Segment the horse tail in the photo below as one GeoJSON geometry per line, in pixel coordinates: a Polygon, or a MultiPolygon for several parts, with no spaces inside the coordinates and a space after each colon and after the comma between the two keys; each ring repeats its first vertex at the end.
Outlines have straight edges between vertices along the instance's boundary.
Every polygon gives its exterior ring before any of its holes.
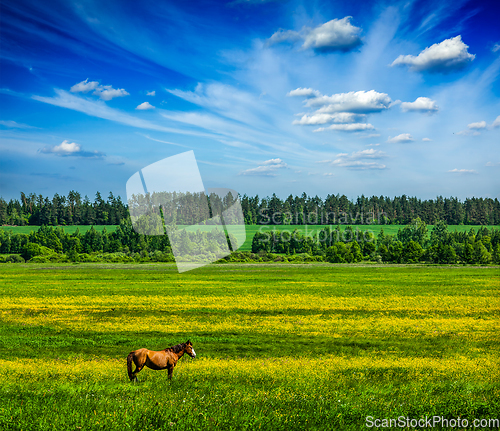
{"type": "Polygon", "coordinates": [[[130,380],[133,380],[134,376],[133,375],[132,368],[132,364],[135,352],[131,352],[127,357],[127,367],[128,375],[130,380]]]}

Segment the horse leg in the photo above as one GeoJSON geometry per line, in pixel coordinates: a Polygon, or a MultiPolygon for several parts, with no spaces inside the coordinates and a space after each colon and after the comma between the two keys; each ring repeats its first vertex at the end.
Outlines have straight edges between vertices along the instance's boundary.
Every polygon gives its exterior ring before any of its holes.
{"type": "Polygon", "coordinates": [[[168,373],[168,377],[171,381],[172,380],[173,370],[174,370],[174,366],[169,366],[167,367],[168,373]]]}
{"type": "Polygon", "coordinates": [[[133,360],[134,364],[136,368],[133,372],[132,375],[131,380],[135,381],[133,382],[138,382],[137,374],[142,370],[145,364],[145,361],[139,361],[140,360],[136,357],[134,357],[133,360]]]}

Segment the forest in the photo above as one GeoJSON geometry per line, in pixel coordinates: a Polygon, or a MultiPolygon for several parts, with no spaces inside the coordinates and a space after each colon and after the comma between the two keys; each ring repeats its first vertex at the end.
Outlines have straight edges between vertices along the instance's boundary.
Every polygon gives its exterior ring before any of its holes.
{"type": "MultiPolygon", "coordinates": [[[[500,225],[500,203],[498,199],[477,197],[466,198],[463,202],[455,197],[444,198],[440,195],[434,199],[425,200],[404,195],[392,198],[381,196],[366,197],[363,195],[351,201],[344,195],[330,194],[324,199],[317,196],[312,197],[303,192],[300,196],[289,196],[283,200],[274,194],[270,197],[240,195],[241,204],[246,225],[337,225],[386,224],[405,225],[418,217],[427,224],[435,225],[439,220],[451,225],[500,225]]],[[[93,201],[75,191],[70,191],[67,196],[56,194],[51,198],[41,195],[21,193],[20,199],[12,199],[8,202],[0,196],[0,225],[35,226],[48,225],[52,226],[83,225],[118,225],[129,217],[128,204],[110,192],[106,199],[97,191],[93,201]]]]}
{"type": "MultiPolygon", "coordinates": [[[[220,262],[320,262],[343,263],[369,262],[380,263],[483,264],[500,264],[500,230],[496,228],[489,229],[485,227],[473,228],[466,232],[450,231],[444,221],[438,221],[431,231],[421,219],[417,218],[402,228],[394,235],[385,234],[382,228],[376,237],[371,231],[362,232],[351,226],[342,231],[339,225],[333,230],[329,225],[310,235],[297,231],[275,231],[257,232],[253,235],[251,252],[234,251],[220,262]]],[[[0,262],[40,262],[175,262],[168,235],[141,235],[134,230],[130,220],[123,220],[113,232],[91,228],[83,234],[78,231],[70,234],[60,227],[44,226],[27,234],[15,233],[11,230],[0,230],[0,262]]],[[[208,251],[219,254],[222,246],[210,233],[198,231],[185,236],[182,246],[184,255],[191,255],[196,259],[203,259],[203,253],[198,250],[200,244],[205,244],[208,251]]],[[[231,244],[237,244],[232,237],[231,244]]]]}

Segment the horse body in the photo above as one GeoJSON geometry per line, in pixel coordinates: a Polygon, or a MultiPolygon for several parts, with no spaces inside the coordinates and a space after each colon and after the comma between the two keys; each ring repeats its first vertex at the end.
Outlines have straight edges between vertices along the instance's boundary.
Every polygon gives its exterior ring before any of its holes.
{"type": "Polygon", "coordinates": [[[152,351],[145,348],[136,350],[130,353],[127,358],[127,369],[130,380],[137,380],[137,374],[146,366],[151,369],[156,370],[162,370],[167,369],[169,379],[172,379],[173,370],[179,359],[186,353],[193,358],[195,358],[196,354],[193,348],[192,344],[189,340],[185,343],[182,343],[160,351],[152,351]],[[132,364],[135,364],[136,369],[132,372],[132,364]]]}

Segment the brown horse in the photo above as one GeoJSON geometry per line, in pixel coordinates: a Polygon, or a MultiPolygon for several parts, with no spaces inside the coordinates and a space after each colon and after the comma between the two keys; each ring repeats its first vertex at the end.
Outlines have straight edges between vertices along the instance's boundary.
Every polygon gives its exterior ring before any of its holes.
{"type": "Polygon", "coordinates": [[[173,370],[179,359],[186,353],[193,358],[197,357],[192,344],[189,340],[185,343],[182,343],[160,351],[151,351],[145,348],[136,350],[130,353],[127,358],[127,363],[128,375],[131,381],[133,380],[137,381],[137,374],[146,366],[151,369],[156,370],[162,370],[167,369],[169,379],[172,379],[173,370]],[[136,367],[135,371],[132,372],[132,363],[134,363],[136,367]]]}

